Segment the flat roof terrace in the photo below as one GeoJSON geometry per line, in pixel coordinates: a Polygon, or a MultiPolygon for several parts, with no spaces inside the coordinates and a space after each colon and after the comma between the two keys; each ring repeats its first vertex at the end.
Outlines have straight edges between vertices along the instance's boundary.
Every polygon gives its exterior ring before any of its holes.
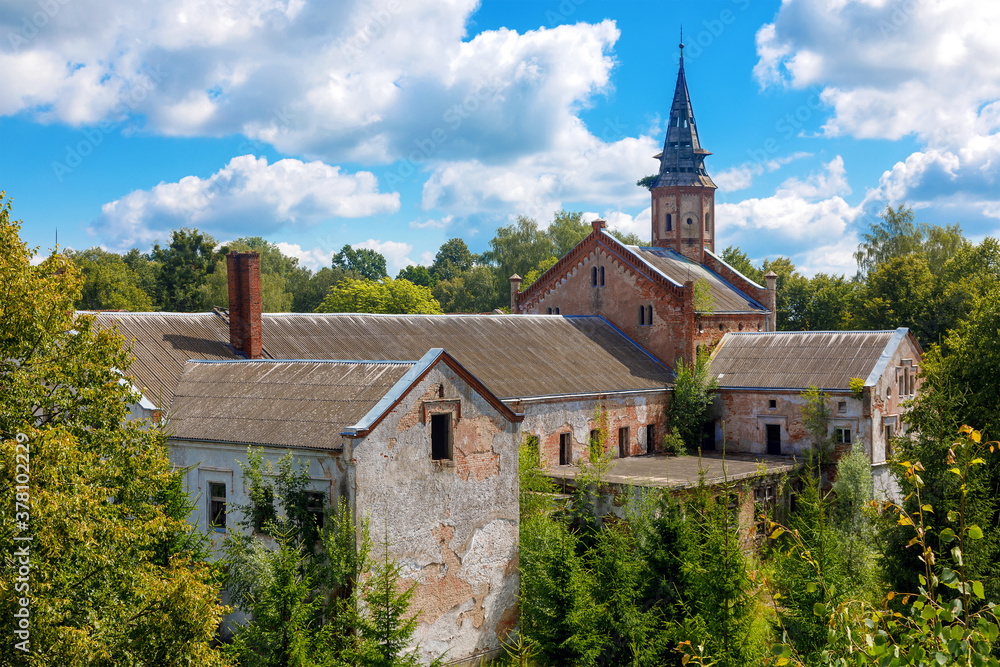
{"type": "MultiPolygon", "coordinates": [[[[722,453],[711,452],[696,456],[641,455],[612,460],[610,471],[603,477],[606,483],[635,486],[683,489],[698,486],[700,471],[704,471],[704,481],[708,485],[744,480],[754,477],[775,475],[794,472],[802,464],[792,457],[774,456],[759,454],[727,453],[724,459],[722,453]]],[[[580,469],[577,465],[552,466],[545,473],[556,482],[573,483],[580,474],[580,469]]]]}

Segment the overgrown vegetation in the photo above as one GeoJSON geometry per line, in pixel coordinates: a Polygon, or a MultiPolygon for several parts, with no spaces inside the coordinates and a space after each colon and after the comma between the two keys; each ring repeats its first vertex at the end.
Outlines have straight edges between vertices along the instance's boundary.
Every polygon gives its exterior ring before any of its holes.
{"type": "Polygon", "coordinates": [[[709,353],[703,350],[698,352],[693,363],[687,364],[681,358],[676,365],[676,377],[673,394],[667,412],[668,421],[672,434],[679,436],[689,453],[697,452],[701,444],[704,426],[710,415],[713,394],[717,386],[717,381],[710,374],[709,353]]]}

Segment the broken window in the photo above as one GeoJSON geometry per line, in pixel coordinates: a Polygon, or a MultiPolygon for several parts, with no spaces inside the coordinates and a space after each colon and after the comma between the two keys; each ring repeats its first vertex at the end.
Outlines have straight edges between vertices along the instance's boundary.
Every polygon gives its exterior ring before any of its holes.
{"type": "Polygon", "coordinates": [[[226,525],[226,487],[225,483],[219,483],[211,482],[208,484],[209,490],[209,510],[210,526],[221,532],[225,531],[226,525]]]}
{"type": "Polygon", "coordinates": [[[431,414],[431,438],[432,460],[452,460],[451,413],[431,414]]]}
{"type": "Polygon", "coordinates": [[[560,433],[559,465],[568,465],[572,463],[572,452],[571,433],[560,433]]]}
{"type": "Polygon", "coordinates": [[[314,520],[316,529],[321,533],[324,525],[325,505],[325,494],[321,492],[314,492],[310,491],[305,493],[306,497],[306,509],[310,517],[314,520]]]}
{"type": "Polygon", "coordinates": [[[626,458],[629,454],[629,427],[620,427],[618,432],[619,438],[619,458],[626,458]]]}
{"type": "Polygon", "coordinates": [[[885,427],[885,459],[890,460],[893,454],[892,447],[892,440],[894,436],[894,432],[893,425],[887,424],[885,427]]]}
{"type": "Polygon", "coordinates": [[[655,451],[656,437],[656,428],[655,424],[648,424],[646,427],[646,453],[652,453],[655,451]]]}
{"type": "Polygon", "coordinates": [[[841,428],[839,427],[834,429],[834,439],[836,444],[851,444],[851,428],[841,428]]]}
{"type": "Polygon", "coordinates": [[[601,440],[600,433],[598,429],[591,429],[589,436],[589,442],[591,446],[598,446],[602,444],[600,440],[601,440]]]}

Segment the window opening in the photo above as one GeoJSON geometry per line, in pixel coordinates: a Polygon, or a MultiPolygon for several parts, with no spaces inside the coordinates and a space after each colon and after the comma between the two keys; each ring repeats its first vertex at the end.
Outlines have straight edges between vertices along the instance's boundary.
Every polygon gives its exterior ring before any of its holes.
{"type": "Polygon", "coordinates": [[[600,267],[600,286],[604,286],[605,284],[605,267],[601,266],[603,267],[600,267]]]}
{"type": "Polygon", "coordinates": [[[710,230],[710,218],[709,214],[705,213],[705,232],[709,232],[710,230]]]}
{"type": "Polygon", "coordinates": [[[555,314],[560,314],[560,310],[559,307],[556,307],[555,310],[555,314]]]}
{"type": "Polygon", "coordinates": [[[559,465],[569,465],[572,461],[572,454],[571,433],[562,433],[560,436],[559,465]]]}
{"type": "Polygon", "coordinates": [[[448,460],[452,458],[451,447],[451,413],[431,414],[431,438],[432,460],[448,460]]]}
{"type": "Polygon", "coordinates": [[[629,452],[629,426],[619,428],[619,457],[624,458],[628,456],[629,452]]]}
{"type": "Polygon", "coordinates": [[[769,408],[771,409],[775,409],[776,407],[776,399],[769,399],[769,408]]]}
{"type": "Polygon", "coordinates": [[[837,405],[837,409],[838,413],[846,413],[847,411],[847,405],[846,401],[839,401],[837,405]]]}
{"type": "Polygon", "coordinates": [[[311,491],[306,493],[306,509],[310,516],[314,519],[316,528],[322,533],[324,523],[325,493],[311,491]]]}
{"type": "Polygon", "coordinates": [[[592,286],[597,286],[598,282],[598,270],[596,266],[592,268],[592,286]]]}
{"type": "Polygon", "coordinates": [[[893,454],[892,449],[892,439],[894,435],[893,426],[891,425],[885,425],[885,456],[886,460],[890,460],[893,454]]]}
{"type": "Polygon", "coordinates": [[[226,487],[225,483],[219,483],[209,482],[209,509],[210,525],[218,531],[225,531],[226,527],[226,487]]]}
{"type": "Polygon", "coordinates": [[[672,214],[667,213],[669,214],[666,214],[666,231],[672,231],[672,214]]]}
{"type": "Polygon", "coordinates": [[[687,219],[687,223],[688,225],[692,225],[693,223],[693,219],[689,217],[687,219]]]}
{"type": "Polygon", "coordinates": [[[766,424],[767,450],[767,454],[772,455],[781,455],[781,427],[777,424],[766,424]]]}
{"type": "Polygon", "coordinates": [[[834,428],[834,438],[836,444],[851,444],[851,432],[850,428],[834,428]]]}
{"type": "Polygon", "coordinates": [[[646,427],[646,454],[652,453],[655,451],[656,437],[656,424],[648,424],[646,427]]]}
{"type": "Polygon", "coordinates": [[[595,446],[602,443],[599,443],[600,438],[600,434],[598,429],[591,429],[589,436],[589,442],[591,446],[595,446]]]}

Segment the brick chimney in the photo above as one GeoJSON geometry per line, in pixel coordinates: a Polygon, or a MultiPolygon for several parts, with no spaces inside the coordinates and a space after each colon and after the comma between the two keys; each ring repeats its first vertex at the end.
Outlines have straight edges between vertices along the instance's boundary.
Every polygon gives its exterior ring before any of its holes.
{"type": "Polygon", "coordinates": [[[766,305],[770,311],[767,321],[767,330],[772,332],[776,330],[776,284],[778,276],[773,271],[769,271],[765,276],[766,288],[766,305]]]}
{"type": "Polygon", "coordinates": [[[593,233],[597,233],[598,231],[607,227],[607,222],[603,219],[594,219],[591,223],[593,233]]]}
{"type": "Polygon", "coordinates": [[[227,257],[229,305],[230,341],[233,348],[251,359],[259,359],[262,355],[262,337],[260,263],[260,253],[242,253],[232,252],[227,257]]]}

